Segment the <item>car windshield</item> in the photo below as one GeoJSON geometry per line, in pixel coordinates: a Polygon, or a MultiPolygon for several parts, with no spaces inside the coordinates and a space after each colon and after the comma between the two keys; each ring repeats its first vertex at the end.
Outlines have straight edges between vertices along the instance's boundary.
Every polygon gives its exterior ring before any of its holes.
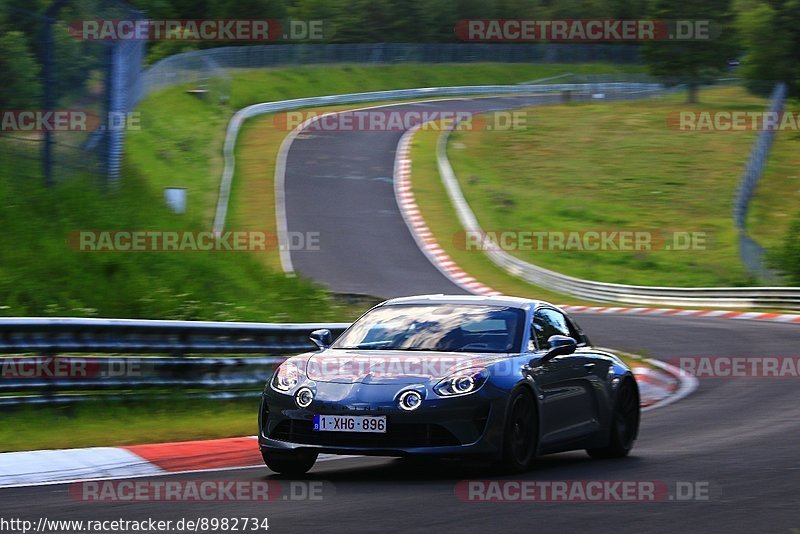
{"type": "Polygon", "coordinates": [[[434,304],[430,305],[392,305],[379,307],[367,313],[342,334],[332,347],[340,349],[477,352],[501,353],[519,352],[525,315],[522,309],[496,306],[449,304],[434,304]]]}

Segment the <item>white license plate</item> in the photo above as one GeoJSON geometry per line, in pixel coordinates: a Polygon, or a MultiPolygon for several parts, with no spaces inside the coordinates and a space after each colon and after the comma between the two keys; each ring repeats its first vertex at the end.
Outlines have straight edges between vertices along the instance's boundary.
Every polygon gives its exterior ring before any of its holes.
{"type": "Polygon", "coordinates": [[[387,424],[386,420],[386,416],[350,416],[328,415],[315,415],[313,422],[313,431],[320,431],[344,432],[367,433],[386,433],[387,424]]]}

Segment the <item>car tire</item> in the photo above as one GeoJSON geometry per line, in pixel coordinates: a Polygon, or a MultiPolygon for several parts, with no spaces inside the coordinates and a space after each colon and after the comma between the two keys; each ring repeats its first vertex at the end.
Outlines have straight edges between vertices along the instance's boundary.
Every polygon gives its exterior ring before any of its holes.
{"type": "Polygon", "coordinates": [[[538,443],[538,415],[536,403],[533,396],[528,389],[523,387],[518,389],[513,392],[508,405],[503,442],[503,455],[499,466],[504,473],[520,473],[529,469],[535,457],[538,443]]]}
{"type": "Polygon", "coordinates": [[[587,449],[587,453],[593,458],[603,459],[608,458],[619,458],[627,456],[633,447],[638,432],[640,417],[640,400],[637,386],[633,380],[628,379],[622,383],[615,402],[608,446],[600,448],[587,449]]]}
{"type": "Polygon", "coordinates": [[[306,473],[314,466],[319,453],[306,451],[266,451],[262,450],[262,457],[266,466],[271,470],[282,475],[301,475],[306,473]]]}

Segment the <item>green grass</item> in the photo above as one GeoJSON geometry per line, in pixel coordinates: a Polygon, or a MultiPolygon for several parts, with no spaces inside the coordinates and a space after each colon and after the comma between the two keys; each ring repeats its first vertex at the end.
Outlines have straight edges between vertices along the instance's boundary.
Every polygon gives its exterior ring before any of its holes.
{"type": "Polygon", "coordinates": [[[227,107],[207,102],[185,93],[185,88],[172,88],[149,96],[141,102],[136,111],[140,114],[141,129],[126,132],[126,179],[132,176],[142,177],[153,191],[160,194],[164,187],[186,187],[188,191],[188,218],[193,218],[208,229],[212,223],[222,169],[222,146],[224,139],[225,128],[232,111],[227,107]]]}
{"type": "Polygon", "coordinates": [[[0,427],[0,452],[61,448],[74,448],[94,446],[112,446],[245,436],[257,434],[258,398],[235,400],[189,400],[177,399],[131,403],[117,401],[103,402],[101,407],[93,402],[64,406],[6,409],[0,427]]]}
{"type": "Polygon", "coordinates": [[[505,64],[473,63],[469,64],[406,64],[371,66],[358,65],[304,66],[288,68],[239,71],[234,73],[231,80],[231,104],[236,109],[258,102],[325,95],[411,88],[460,85],[515,84],[571,72],[580,75],[643,72],[644,66],[597,63],[573,64],[505,64]]]}
{"type": "MultiPolygon", "coordinates": [[[[512,251],[526,261],[577,277],[607,282],[675,286],[740,286],[754,283],[739,262],[736,236],[731,219],[732,198],[754,138],[754,132],[679,132],[665,126],[668,114],[677,110],[764,110],[765,100],[748,95],[737,86],[704,90],[700,105],[688,106],[680,95],[662,99],[632,102],[576,104],[533,108],[528,110],[532,125],[528,129],[459,132],[450,139],[449,155],[465,195],[485,230],[599,231],[705,232],[708,237],[706,250],[600,251],[512,251]]],[[[798,176],[796,170],[787,172],[797,155],[787,141],[779,140],[768,179],[774,181],[772,196],[798,176]]],[[[785,230],[785,225],[758,226],[760,232],[777,239],[785,230]]],[[[432,152],[435,141],[429,138],[428,147],[432,152]]]]}
{"type": "MultiPolygon", "coordinates": [[[[194,217],[173,215],[165,206],[159,190],[129,168],[118,189],[107,188],[88,178],[74,176],[52,188],[43,188],[39,176],[24,173],[27,160],[2,159],[17,168],[0,179],[0,222],[5,230],[0,235],[0,314],[7,316],[41,315],[230,320],[297,321],[340,319],[340,308],[322,290],[305,281],[269,271],[254,257],[260,253],[156,252],[89,252],[77,250],[67,242],[71,233],[86,230],[194,230],[207,228],[194,217]]],[[[0,151],[8,147],[0,142],[0,151]]]]}
{"type": "MultiPolygon", "coordinates": [[[[747,223],[749,233],[763,246],[769,249],[781,247],[788,226],[792,219],[800,215],[800,131],[779,131],[776,135],[767,165],[758,186],[756,194],[751,203],[747,223]]],[[[796,114],[800,106],[800,100],[786,103],[786,108],[796,114]]]]}

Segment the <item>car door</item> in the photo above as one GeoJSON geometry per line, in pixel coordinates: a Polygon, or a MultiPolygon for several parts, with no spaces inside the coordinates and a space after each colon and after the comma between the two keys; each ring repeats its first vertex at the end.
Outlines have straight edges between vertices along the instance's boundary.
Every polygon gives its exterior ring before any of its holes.
{"type": "MultiPolygon", "coordinates": [[[[596,363],[590,354],[580,347],[575,353],[556,357],[548,361],[531,367],[531,373],[541,392],[542,411],[540,421],[542,442],[547,445],[579,439],[595,431],[598,426],[595,391],[595,371],[596,363]]],[[[534,314],[531,337],[537,341],[533,349],[534,355],[543,356],[549,348],[547,340],[551,335],[561,335],[572,336],[580,332],[571,332],[569,323],[563,314],[552,308],[539,308],[534,314]]],[[[576,339],[580,344],[583,339],[576,339]]]]}
{"type": "Polygon", "coordinates": [[[582,358],[581,364],[585,372],[585,379],[591,383],[591,412],[587,424],[596,430],[600,428],[601,422],[609,417],[608,410],[608,400],[607,383],[611,366],[611,360],[606,356],[598,353],[591,345],[588,338],[575,321],[565,314],[555,311],[559,315],[563,317],[572,338],[577,340],[578,344],[575,355],[582,358]]]}

